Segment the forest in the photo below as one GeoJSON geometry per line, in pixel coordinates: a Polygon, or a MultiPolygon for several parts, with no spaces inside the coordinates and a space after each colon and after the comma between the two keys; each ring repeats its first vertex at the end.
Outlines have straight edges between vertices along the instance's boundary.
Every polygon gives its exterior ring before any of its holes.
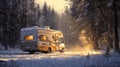
{"type": "Polygon", "coordinates": [[[0,43],[6,48],[4,49],[12,48],[16,48],[14,47],[19,46],[15,44],[19,44],[20,34],[20,29],[25,27],[38,26],[40,27],[45,26],[49,26],[54,29],[55,28],[57,27],[55,25],[57,13],[54,10],[54,9],[49,6],[47,6],[46,2],[45,2],[43,7],[41,9],[38,3],[37,5],[34,1],[35,0],[0,0],[0,5],[1,3],[0,10],[0,43]]]}
{"type": "Polygon", "coordinates": [[[120,1],[118,0],[66,0],[70,2],[70,8],[66,7],[65,14],[63,14],[61,19],[63,20],[62,23],[61,27],[60,27],[65,34],[65,40],[67,44],[72,45],[80,45],[78,46],[83,47],[90,46],[89,48],[95,49],[96,50],[100,49],[104,50],[109,49],[115,49],[113,50],[118,51],[120,48],[120,43],[119,45],[120,39],[119,41],[120,35],[120,8],[120,1]],[[62,27],[63,23],[65,25],[62,27]]]}
{"type": "Polygon", "coordinates": [[[119,45],[120,39],[119,41],[120,35],[120,8],[120,0],[65,0],[69,2],[70,7],[64,7],[66,8],[64,12],[60,15],[52,8],[45,2],[44,3],[43,7],[40,6],[33,1],[35,0],[0,0],[0,5],[1,3],[0,10],[0,41],[1,45],[5,47],[5,49],[12,48],[16,48],[14,47],[19,46],[15,44],[19,44],[20,30],[21,28],[33,26],[37,26],[41,27],[46,26],[50,26],[50,28],[54,29],[58,29],[62,31],[64,34],[65,45],[70,46],[78,45],[81,47],[88,46],[86,45],[90,45],[94,48],[92,49],[101,49],[112,48],[118,50],[120,50],[120,43],[119,45]]]}

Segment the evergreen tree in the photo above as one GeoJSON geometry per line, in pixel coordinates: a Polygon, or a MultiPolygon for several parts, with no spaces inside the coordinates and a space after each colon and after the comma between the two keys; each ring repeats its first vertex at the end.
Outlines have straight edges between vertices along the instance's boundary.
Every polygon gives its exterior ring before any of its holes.
{"type": "Polygon", "coordinates": [[[48,26],[52,28],[52,29],[56,29],[57,28],[56,25],[57,21],[56,23],[57,13],[53,10],[55,9],[50,9],[52,8],[48,7],[46,2],[44,2],[43,10],[41,11],[43,11],[42,14],[43,18],[41,19],[43,20],[42,23],[43,26],[48,26]]]}
{"type": "Polygon", "coordinates": [[[41,14],[41,10],[39,5],[37,5],[37,7],[35,9],[35,20],[36,24],[34,25],[41,26],[41,20],[40,22],[41,14]]]}
{"type": "Polygon", "coordinates": [[[14,44],[17,44],[20,36],[20,29],[24,27],[32,26],[36,25],[35,21],[36,23],[38,19],[36,19],[40,17],[40,14],[39,16],[35,16],[35,14],[39,14],[40,10],[37,8],[35,6],[34,0],[1,0],[0,3],[1,4],[0,9],[0,15],[1,13],[0,18],[0,40],[1,44],[6,48],[4,49],[8,49],[8,47],[13,48],[15,48],[16,45],[14,44]],[[34,10],[37,9],[39,10],[34,10]]]}
{"type": "Polygon", "coordinates": [[[47,24],[49,23],[48,18],[48,11],[47,4],[48,3],[44,2],[43,11],[42,9],[43,13],[42,11],[43,19],[42,25],[45,26],[49,26],[47,24]]]}
{"type": "MultiPolygon", "coordinates": [[[[105,1],[101,0],[71,0],[72,4],[71,5],[71,15],[74,20],[74,25],[72,25],[76,27],[75,31],[76,29],[76,34],[78,30],[80,32],[83,29],[85,29],[87,33],[90,33],[86,35],[88,36],[86,37],[89,37],[90,41],[94,43],[93,44],[94,48],[98,48],[98,43],[99,45],[98,41],[102,42],[100,43],[104,42],[105,45],[106,43],[109,48],[112,44],[113,46],[114,35],[113,37],[114,31],[114,24],[113,24],[115,19],[113,18],[114,16],[113,4],[113,0],[103,0],[105,1]],[[79,26],[75,26],[76,23],[79,26]],[[101,40],[103,41],[100,41],[101,40]]],[[[119,9],[118,9],[120,4],[117,3],[120,3],[120,1],[116,0],[116,6],[117,10],[116,11],[117,15],[119,15],[119,9]]],[[[81,33],[78,33],[78,34],[79,35],[81,33]]]]}

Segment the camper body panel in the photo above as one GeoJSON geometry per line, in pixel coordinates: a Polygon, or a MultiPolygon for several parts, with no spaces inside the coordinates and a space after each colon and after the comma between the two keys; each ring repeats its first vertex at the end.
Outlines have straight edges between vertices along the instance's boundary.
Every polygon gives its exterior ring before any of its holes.
{"type": "Polygon", "coordinates": [[[35,28],[24,28],[22,29],[21,30],[21,38],[20,36],[21,43],[20,41],[21,50],[26,51],[34,51],[32,50],[37,51],[37,47],[38,41],[37,43],[38,39],[37,37],[38,33],[37,35],[37,29],[35,28]],[[33,36],[33,40],[24,40],[26,39],[24,38],[28,36],[33,36]]]}
{"type": "Polygon", "coordinates": [[[37,51],[37,42],[21,42],[21,50],[25,51],[29,51],[27,52],[32,51],[37,51]]]}
{"type": "Polygon", "coordinates": [[[52,52],[57,50],[56,44],[55,43],[53,39],[54,34],[53,31],[44,29],[39,29],[38,32],[38,37],[41,36],[46,36],[47,39],[44,41],[43,41],[39,39],[38,40],[38,50],[43,51],[48,51],[50,48],[52,52]],[[49,39],[49,40],[48,41],[48,39],[49,39]]]}

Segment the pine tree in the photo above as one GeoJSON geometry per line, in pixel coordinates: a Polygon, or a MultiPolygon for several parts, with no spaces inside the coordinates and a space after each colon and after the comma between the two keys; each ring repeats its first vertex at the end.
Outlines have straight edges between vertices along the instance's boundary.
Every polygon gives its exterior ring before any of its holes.
{"type": "MultiPolygon", "coordinates": [[[[39,19],[35,19],[39,17],[35,17],[35,15],[37,11],[34,9],[36,9],[35,5],[34,0],[1,0],[0,3],[1,4],[0,9],[0,14],[1,12],[0,19],[0,40],[1,44],[6,48],[4,49],[8,49],[8,47],[13,48],[15,48],[16,45],[14,44],[17,44],[18,41],[20,36],[20,29],[24,27],[36,25],[35,22],[39,19]]],[[[40,15],[39,16],[40,18],[40,15]]]]}
{"type": "Polygon", "coordinates": [[[48,26],[53,29],[57,29],[56,25],[57,21],[56,23],[57,16],[57,13],[53,10],[55,9],[51,9],[51,7],[48,7],[46,2],[45,2],[43,7],[42,14],[43,18],[41,19],[43,20],[42,23],[43,26],[48,26]]]}
{"type": "Polygon", "coordinates": [[[41,14],[41,10],[39,4],[38,4],[36,8],[35,6],[35,22],[36,24],[34,25],[41,26],[41,20],[40,22],[41,14]]]}
{"type": "Polygon", "coordinates": [[[48,18],[49,14],[48,16],[48,9],[47,4],[48,3],[44,2],[43,11],[42,9],[43,20],[42,25],[45,26],[49,26],[48,23],[49,23],[48,18]]]}
{"type": "MultiPolygon", "coordinates": [[[[113,45],[114,35],[113,37],[114,31],[114,17],[113,2],[112,0],[109,1],[107,0],[102,1],[104,0],[71,0],[72,3],[71,8],[71,14],[72,18],[76,21],[72,22],[73,23],[75,24],[73,26],[76,24],[79,26],[75,26],[76,28],[76,34],[78,29],[78,31],[81,31],[81,29],[86,29],[89,34],[86,35],[90,38],[91,42],[93,42],[95,48],[98,47],[98,40],[101,43],[103,43],[107,45],[108,47],[113,45]],[[105,41],[100,41],[100,40],[104,40],[105,41]],[[73,22],[77,22],[75,23],[73,22]]],[[[120,15],[118,9],[120,4],[119,3],[120,1],[116,0],[116,1],[117,6],[116,4],[117,11],[115,12],[119,13],[116,15],[120,15]]],[[[79,33],[78,34],[79,36],[79,33]]],[[[105,45],[104,46],[105,48],[105,45]]]]}

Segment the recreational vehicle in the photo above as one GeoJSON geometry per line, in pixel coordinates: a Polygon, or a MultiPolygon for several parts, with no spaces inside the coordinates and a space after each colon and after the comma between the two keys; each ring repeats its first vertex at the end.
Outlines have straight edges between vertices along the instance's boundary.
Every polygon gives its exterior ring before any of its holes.
{"type": "Polygon", "coordinates": [[[63,33],[61,31],[57,30],[50,29],[49,27],[41,28],[37,26],[32,26],[34,27],[23,28],[21,29],[20,34],[20,46],[21,50],[31,53],[38,52],[36,51],[51,53],[49,52],[58,51],[63,52],[65,47],[63,39],[63,33]]]}

